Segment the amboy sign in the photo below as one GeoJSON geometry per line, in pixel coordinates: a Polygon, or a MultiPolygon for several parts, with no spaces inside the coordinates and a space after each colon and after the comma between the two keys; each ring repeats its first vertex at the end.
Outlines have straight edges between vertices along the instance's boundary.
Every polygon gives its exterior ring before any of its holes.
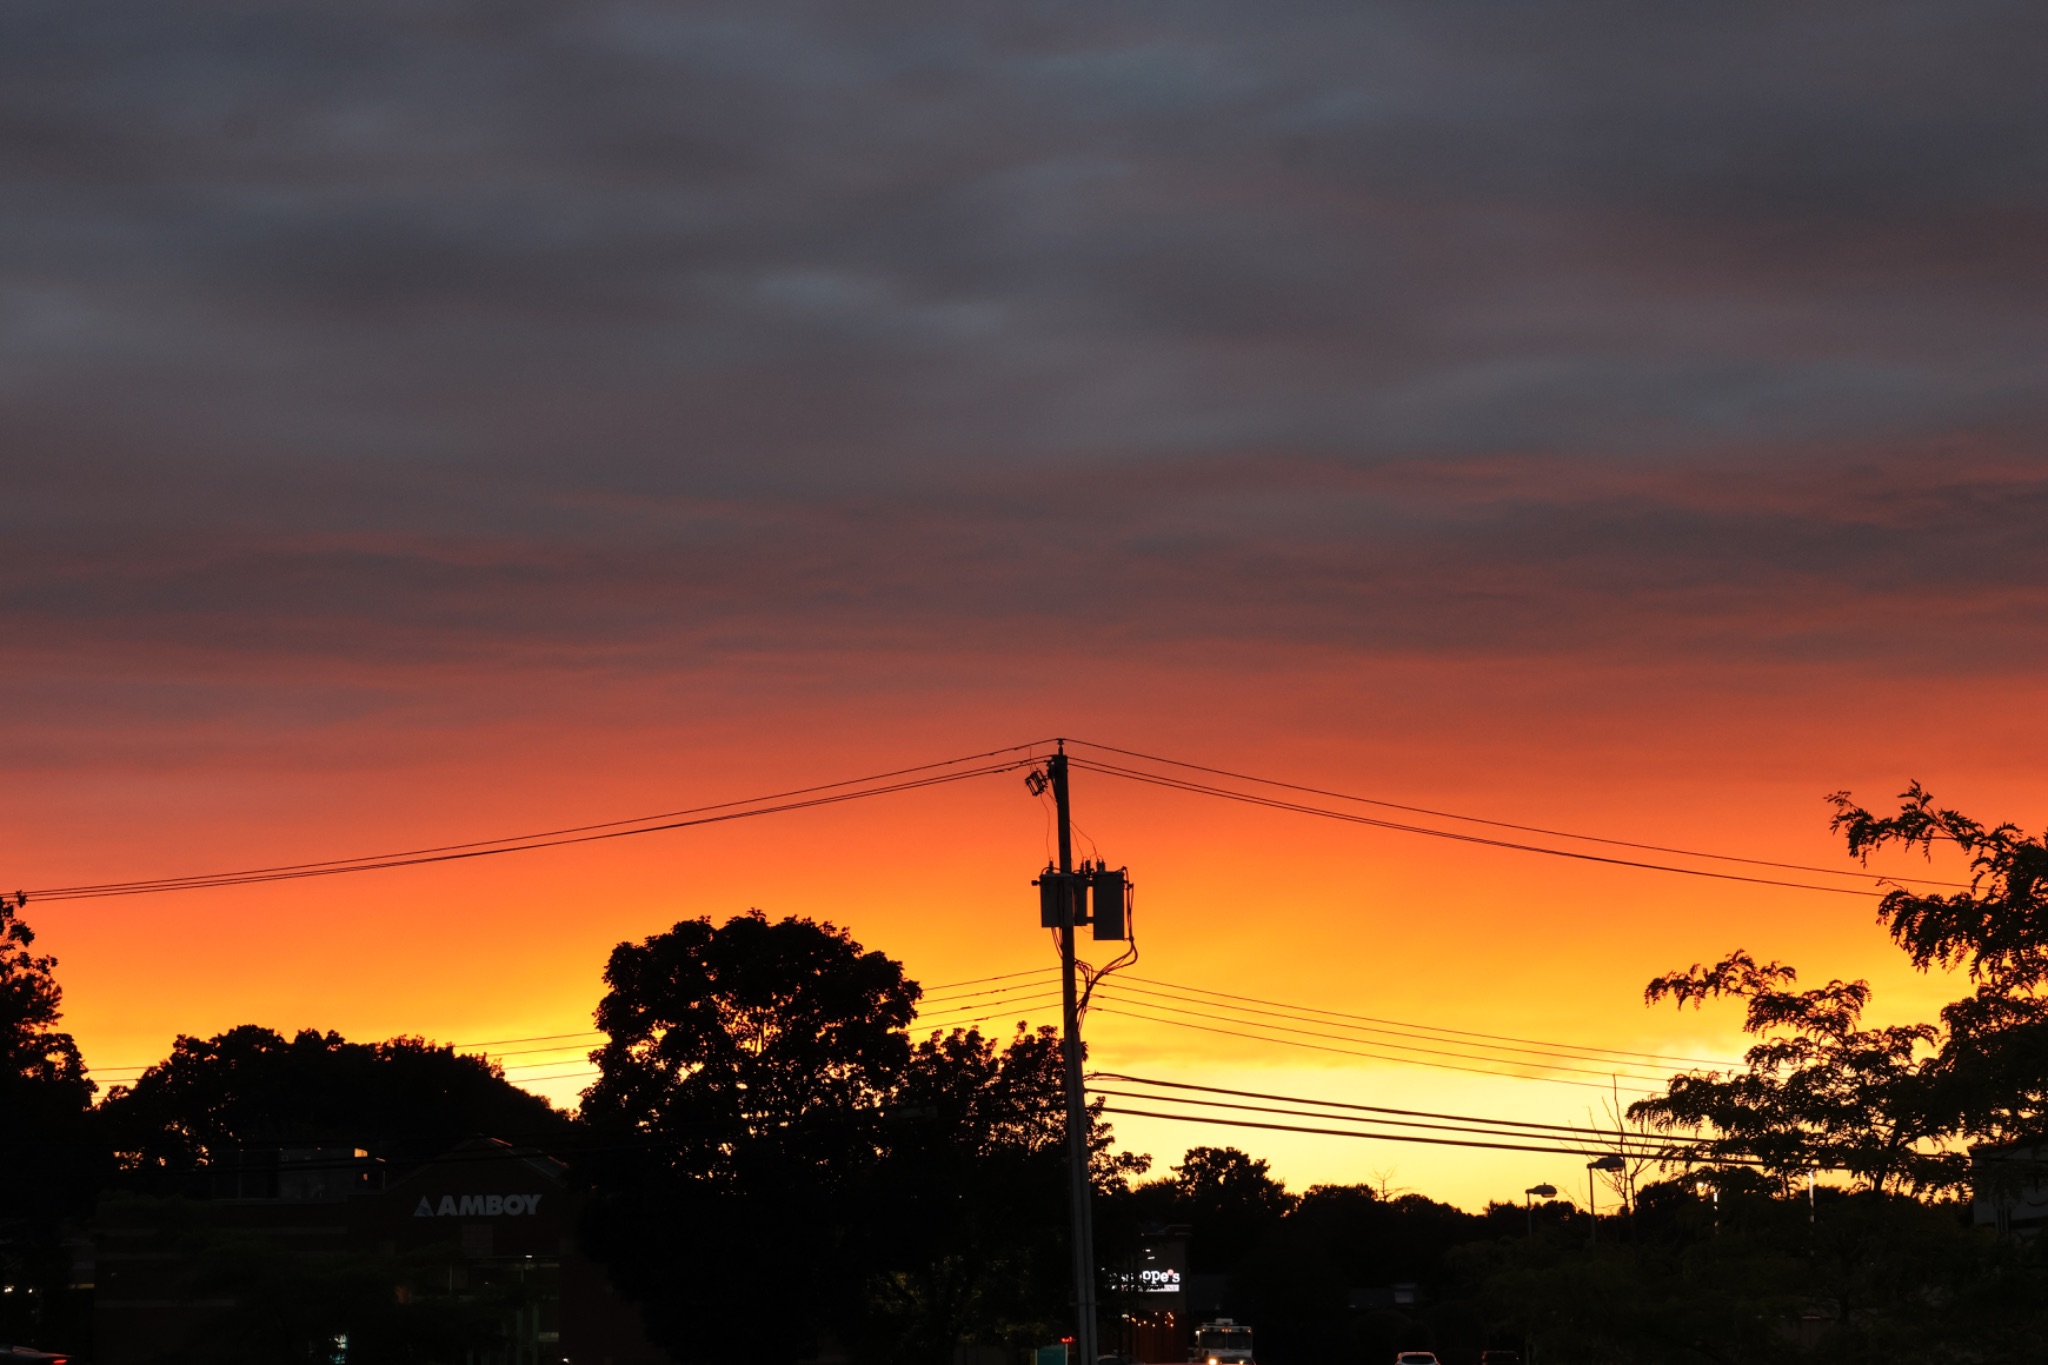
{"type": "Polygon", "coordinates": [[[441,1195],[437,1203],[426,1196],[421,1197],[413,1214],[415,1218],[438,1217],[486,1217],[526,1215],[536,1213],[542,1194],[441,1195]]]}

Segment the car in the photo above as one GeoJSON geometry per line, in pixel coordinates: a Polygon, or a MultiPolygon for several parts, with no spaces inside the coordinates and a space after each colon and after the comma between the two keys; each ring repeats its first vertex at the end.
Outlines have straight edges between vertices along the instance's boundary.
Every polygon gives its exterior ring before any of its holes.
{"type": "Polygon", "coordinates": [[[1513,1350],[1482,1350],[1479,1359],[1480,1365],[1521,1365],[1521,1354],[1513,1350]]]}
{"type": "Polygon", "coordinates": [[[68,1357],[59,1353],[46,1352],[23,1346],[12,1346],[0,1344],[0,1365],[67,1365],[68,1357]]]}
{"type": "Polygon", "coordinates": [[[1405,1351],[1398,1354],[1395,1361],[1395,1365],[1441,1365],[1433,1352],[1425,1351],[1405,1351]]]}

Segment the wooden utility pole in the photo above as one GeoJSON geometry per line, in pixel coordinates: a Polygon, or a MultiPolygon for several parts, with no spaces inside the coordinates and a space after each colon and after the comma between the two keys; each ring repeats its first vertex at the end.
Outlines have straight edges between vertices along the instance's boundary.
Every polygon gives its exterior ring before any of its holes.
{"type": "Polygon", "coordinates": [[[1055,755],[1048,760],[1046,771],[1056,806],[1059,874],[1064,888],[1058,930],[1061,955],[1067,1139],[1070,1163],[1072,1240],[1077,1325],[1076,1338],[1078,1365],[1095,1365],[1098,1358],[1095,1261],[1093,1248],[1088,1114],[1086,1109],[1076,961],[1077,920],[1083,900],[1073,873],[1068,767],[1062,740],[1055,755]]]}

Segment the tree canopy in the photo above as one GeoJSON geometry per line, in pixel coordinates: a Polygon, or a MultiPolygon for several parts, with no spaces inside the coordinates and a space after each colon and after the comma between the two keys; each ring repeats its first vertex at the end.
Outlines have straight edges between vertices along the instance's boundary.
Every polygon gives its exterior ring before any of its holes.
{"type": "Polygon", "coordinates": [[[90,1134],[90,1106],[95,1090],[73,1037],[61,1029],[62,992],[55,977],[56,958],[35,952],[36,933],[21,916],[24,900],[0,896],[0,1281],[37,1290],[0,1299],[0,1333],[26,1335],[23,1315],[68,1280],[60,1236],[61,1219],[87,1210],[103,1164],[90,1134]]]}
{"type": "Polygon", "coordinates": [[[681,1361],[790,1360],[815,1347],[819,1332],[857,1319],[863,1286],[853,1210],[880,1163],[882,1109],[911,1059],[906,1033],[919,992],[894,961],[863,949],[837,927],[797,918],[772,922],[756,911],[718,927],[699,919],[612,951],[596,1020],[609,1039],[593,1056],[601,1070],[581,1106],[599,1148],[584,1166],[594,1188],[585,1230],[625,1293],[643,1302],[650,1333],[681,1361]]]}
{"type": "Polygon", "coordinates": [[[82,1057],[71,1035],[60,1030],[62,991],[55,978],[56,958],[34,952],[35,932],[21,916],[26,898],[0,896],[0,1100],[7,1113],[16,1117],[79,1109],[90,1103],[96,1087],[87,1076],[82,1057]]]}
{"type": "Polygon", "coordinates": [[[1841,1169],[1878,1189],[1946,1190],[1967,1174],[1958,1155],[1939,1148],[1946,1131],[1927,1106],[1927,1054],[1940,1032],[1929,1024],[1859,1027],[1870,993],[1867,983],[1835,980],[1820,988],[1794,991],[1795,970],[1777,962],[1762,964],[1740,950],[1718,963],[1657,978],[1646,989],[1645,998],[1696,1005],[1724,995],[1746,1001],[1745,1031],[1763,1038],[1745,1053],[1746,1072],[1675,1075],[1664,1093],[1629,1106],[1629,1115],[1664,1131],[1708,1132],[1712,1138],[1685,1146],[1690,1159],[1710,1165],[1733,1159],[1755,1159],[1785,1187],[1819,1165],[1841,1169]]]}
{"type": "Polygon", "coordinates": [[[1895,887],[1879,902],[1878,919],[1918,969],[1964,968],[1975,990],[1941,1010],[1941,1050],[1929,1069],[1927,1102],[1936,1121],[1965,1136],[2002,1143],[2036,1140],[2048,1135],[2048,921],[2048,836],[2028,837],[2013,823],[1988,826],[1936,803],[1917,781],[1901,795],[1898,813],[1880,818],[1854,803],[1846,792],[1833,795],[1835,829],[1845,834],[1850,852],[1860,857],[1891,845],[1928,854],[1938,845],[1950,845],[1969,857],[1970,885],[1949,893],[1895,887]]]}
{"type": "Polygon", "coordinates": [[[303,1030],[289,1038],[266,1027],[243,1025],[206,1039],[180,1035],[166,1059],[148,1068],[133,1085],[114,1088],[103,1104],[101,1118],[125,1184],[140,1189],[174,1190],[203,1168],[246,1148],[318,1145],[362,1147],[397,1171],[431,1158],[468,1136],[483,1133],[516,1141],[550,1141],[565,1135],[570,1121],[543,1099],[508,1083],[496,1063],[420,1039],[401,1037],[374,1043],[350,1042],[337,1033],[303,1030]]]}
{"type": "Polygon", "coordinates": [[[1872,995],[1867,981],[1837,981],[1799,991],[1794,968],[1737,950],[1716,963],[1658,977],[1646,988],[1646,1001],[1672,1000],[1682,1007],[1725,996],[1745,1002],[1745,1030],[1758,1038],[1739,1073],[1697,1072],[1674,1076],[1663,1093],[1632,1105],[1629,1112],[1668,1133],[1690,1136],[1687,1155],[1700,1162],[1754,1161],[1782,1182],[1816,1168],[1842,1171],[1873,1190],[1959,1191],[1970,1181],[1967,1143],[2038,1141],[2048,1126],[2048,846],[2010,824],[1988,825],[1938,804],[1917,781],[1901,794],[1896,814],[1877,816],[1841,791],[1830,796],[1833,829],[1858,859],[1891,845],[1930,856],[1935,846],[1951,846],[1968,858],[1969,884],[1947,890],[1895,885],[1879,901],[1876,917],[1918,970],[1964,969],[1975,989],[1942,1009],[1938,1020],[1865,1029],[1861,1019],[1872,995]]]}

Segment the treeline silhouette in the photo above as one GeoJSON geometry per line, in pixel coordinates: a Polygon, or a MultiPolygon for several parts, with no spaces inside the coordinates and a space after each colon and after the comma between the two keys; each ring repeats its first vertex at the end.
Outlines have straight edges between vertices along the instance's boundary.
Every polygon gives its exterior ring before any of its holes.
{"type": "MultiPolygon", "coordinates": [[[[1014,1353],[1067,1332],[1070,1298],[1059,1043],[1052,1031],[918,1030],[919,988],[896,962],[829,924],[761,915],[684,922],[611,953],[596,1014],[598,1075],[573,1117],[509,1083],[498,1065],[416,1037],[367,1042],[248,1026],[178,1042],[133,1082],[99,1095],[62,1023],[54,960],[38,954],[19,899],[0,902],[0,1277],[0,1338],[79,1346],[90,1329],[73,1270],[80,1234],[106,1200],[195,1200],[263,1176],[262,1154],[291,1147],[395,1178],[481,1133],[564,1160],[583,1205],[580,1238],[677,1361],[793,1361],[835,1351],[857,1361],[952,1362],[964,1346],[1014,1353]]],[[[1740,952],[1650,982],[1648,1000],[1740,1000],[1756,1042],[1737,1070],[1687,1072],[1616,1119],[1691,1148],[1686,1163],[1610,1171],[1618,1203],[1598,1224],[1562,1198],[1468,1213],[1419,1195],[1360,1183],[1290,1191],[1248,1152],[1199,1146],[1165,1169],[1116,1148],[1097,1104],[1091,1136],[1109,1343],[1135,1339],[1118,1326],[1151,1307],[1118,1273],[1164,1243],[1185,1240],[1188,1295],[1256,1324],[1262,1362],[1384,1362],[1398,1349],[1434,1349],[1449,1363],[1488,1347],[1584,1361],[2025,1359],[2048,1330],[2048,1273],[2039,1239],[2014,1234],[2013,1214],[2037,1206],[2048,1075],[2048,855],[2041,840],[1940,809],[1916,784],[1889,817],[1834,798],[1851,849],[1952,844],[1973,861],[1970,887],[1948,894],[1890,893],[1880,918],[1917,965],[1964,968],[1972,993],[1927,1023],[1864,1028],[1869,986],[1840,980],[1802,991],[1791,968],[1740,952]]],[[[391,1291],[404,1269],[371,1260],[322,1268],[270,1262],[222,1265],[272,1317],[209,1359],[309,1359],[346,1333],[352,1362],[462,1360],[489,1325],[391,1291]]]]}

